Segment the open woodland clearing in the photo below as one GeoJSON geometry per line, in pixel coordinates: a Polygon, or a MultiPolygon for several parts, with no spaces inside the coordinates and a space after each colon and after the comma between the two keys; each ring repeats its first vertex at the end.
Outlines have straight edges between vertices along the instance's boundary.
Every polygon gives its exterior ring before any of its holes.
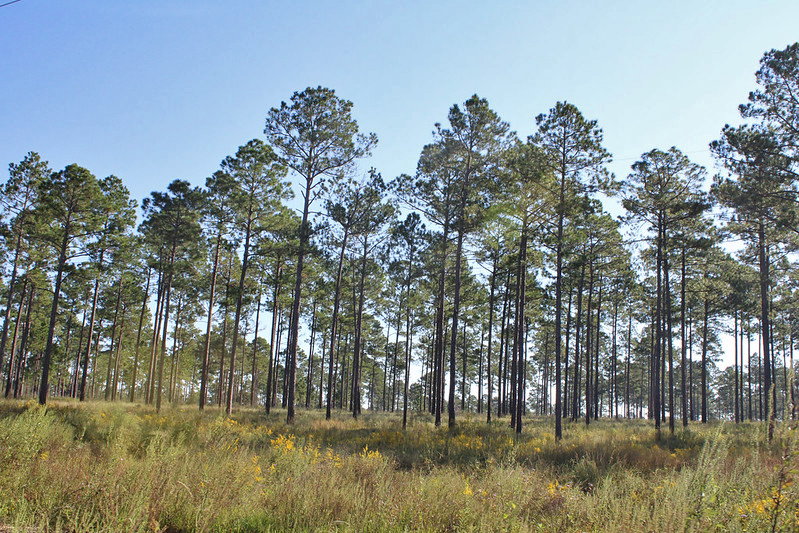
{"type": "Polygon", "coordinates": [[[144,405],[94,402],[53,401],[46,407],[14,400],[0,403],[0,524],[23,531],[178,531],[455,531],[787,531],[799,528],[799,494],[794,484],[797,473],[796,437],[790,424],[779,424],[770,443],[765,423],[694,424],[658,441],[650,423],[633,420],[601,420],[586,428],[583,423],[566,423],[562,441],[553,440],[550,417],[525,418],[526,433],[518,435],[509,428],[507,417],[488,424],[465,415],[454,428],[436,428],[430,415],[413,415],[403,432],[399,414],[366,412],[357,420],[340,411],[327,421],[323,411],[299,411],[294,425],[287,425],[280,410],[267,415],[260,409],[241,409],[229,417],[219,410],[172,406],[158,412],[144,405]]]}
{"type": "MultiPolygon", "coordinates": [[[[485,66],[461,49],[477,68],[473,89],[445,89],[438,71],[419,86],[448,96],[428,105],[375,73],[376,63],[396,65],[390,54],[359,69],[381,83],[364,100],[346,98],[362,83],[319,75],[319,64],[298,77],[263,68],[244,55],[221,66],[199,50],[166,65],[170,75],[184,63],[228,84],[175,122],[211,114],[231,100],[257,101],[256,129],[221,118],[197,130],[235,129],[236,143],[173,135],[154,141],[194,84],[178,74],[180,84],[142,90],[134,83],[135,105],[74,105],[83,114],[114,118],[111,126],[79,128],[74,119],[44,108],[63,96],[16,89],[22,82],[0,88],[2,104],[36,111],[0,130],[0,153],[6,128],[31,145],[15,154],[0,196],[0,527],[29,531],[584,531],[799,530],[796,360],[799,323],[799,45],[794,39],[759,48],[760,65],[734,67],[753,76],[701,143],[646,136],[639,120],[619,128],[647,143],[611,146],[613,120],[657,109],[680,116],[686,130],[723,91],[724,82],[696,88],[677,106],[611,72],[607,102],[631,103],[613,116],[606,105],[572,103],[576,85],[599,93],[604,85],[573,64],[566,76],[538,72],[517,86],[483,68],[509,54],[490,54],[485,66]],[[397,142],[410,109],[423,115],[423,137],[411,136],[413,158],[379,159],[380,143],[397,142]],[[233,74],[268,72],[256,98],[237,96],[233,74]],[[581,78],[534,100],[529,92],[576,74],[581,78]],[[134,150],[120,135],[135,125],[147,143],[134,150]],[[516,88],[521,96],[482,91],[493,81],[516,88]],[[163,109],[146,119],[137,113],[162,94],[163,109]],[[150,165],[125,173],[130,156],[150,165]],[[89,138],[91,146],[71,149],[72,138],[89,138]],[[394,111],[393,121],[373,122],[386,108],[394,111]],[[194,145],[195,155],[179,156],[181,143],[194,145]],[[146,175],[149,192],[130,194],[146,175]],[[165,173],[167,159],[184,165],[165,173]]],[[[108,20],[85,22],[93,37],[111,26],[107,47],[92,42],[74,56],[97,72],[76,71],[70,61],[53,60],[82,80],[77,92],[91,94],[106,69],[80,53],[103,50],[145,82],[169,77],[146,75],[120,45],[145,48],[153,34],[117,37],[137,13],[78,0],[89,18],[103,10],[108,20]]],[[[30,1],[0,3],[0,45],[17,22],[32,24],[13,34],[30,48],[50,30],[30,1]]],[[[672,58],[676,40],[699,45],[701,39],[669,32],[658,53],[706,72],[738,49],[714,44],[712,60],[697,53],[672,58]]],[[[190,20],[223,23],[213,8],[162,10],[143,7],[149,19],[134,32],[167,20],[164,36],[190,20]]],[[[249,20],[285,21],[273,3],[246,2],[230,33],[257,40],[273,31],[239,29],[249,20]]],[[[503,47],[508,53],[544,27],[533,3],[517,28],[522,38],[503,47]]],[[[631,60],[631,42],[611,60],[643,80],[644,65],[664,62],[631,60]]],[[[40,67],[16,41],[13,62],[28,66],[6,77],[15,80],[40,67]]],[[[391,35],[406,49],[419,40],[389,30],[363,48],[374,50],[391,35]]],[[[184,30],[229,42],[222,32],[187,24],[184,30]]],[[[557,46],[548,54],[519,53],[520,64],[542,57],[562,57],[557,46]]],[[[688,76],[683,69],[668,82],[656,82],[669,93],[688,76]]],[[[310,9],[331,28],[329,9],[320,1],[310,9]]],[[[167,57],[176,48],[166,42],[144,59],[167,57]]],[[[246,45],[293,65],[276,48],[246,45]]],[[[436,46],[420,46],[425,58],[448,57],[436,46]]],[[[458,8],[482,25],[487,10],[458,8]]],[[[70,92],[56,77],[36,86],[70,92]]],[[[48,5],[58,26],[78,34],[48,5]]],[[[670,133],[666,120],[649,120],[656,130],[670,133]]],[[[444,9],[446,28],[458,26],[444,9]]]]}

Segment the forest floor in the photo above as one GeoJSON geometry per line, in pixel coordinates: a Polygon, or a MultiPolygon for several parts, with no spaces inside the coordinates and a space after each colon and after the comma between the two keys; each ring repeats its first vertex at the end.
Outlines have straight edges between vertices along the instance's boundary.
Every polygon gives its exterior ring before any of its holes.
{"type": "Polygon", "coordinates": [[[790,423],[778,423],[773,441],[767,442],[765,424],[695,423],[670,435],[666,427],[659,440],[650,421],[604,420],[565,424],[563,441],[555,443],[552,418],[528,417],[519,437],[507,425],[508,417],[486,424],[482,417],[460,416],[455,429],[435,428],[429,416],[413,414],[405,432],[401,428],[401,413],[366,413],[357,420],[339,411],[327,422],[322,411],[298,411],[296,425],[286,426],[284,410],[239,409],[229,418],[213,407],[200,414],[195,406],[176,406],[156,411],[140,404],[52,402],[45,408],[19,401],[0,401],[0,531],[218,532],[295,531],[784,531],[799,530],[799,444],[790,423]]]}

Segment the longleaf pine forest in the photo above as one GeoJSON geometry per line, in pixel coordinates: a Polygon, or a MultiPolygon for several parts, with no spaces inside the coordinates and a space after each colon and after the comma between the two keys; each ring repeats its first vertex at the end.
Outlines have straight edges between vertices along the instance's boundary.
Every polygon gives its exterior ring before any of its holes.
{"type": "Polygon", "coordinates": [[[626,175],[611,174],[601,125],[564,100],[514,129],[478,94],[430,119],[432,134],[408,173],[388,177],[369,163],[379,135],[362,131],[352,114],[357,103],[322,85],[299,90],[265,112],[263,136],[243,143],[198,185],[178,178],[140,201],[132,198],[122,176],[98,177],[78,163],[51,169],[46,155],[31,151],[10,165],[0,192],[1,247],[0,430],[0,531],[80,531],[461,530],[786,531],[799,529],[797,394],[794,348],[799,336],[799,47],[799,43],[764,53],[750,91],[710,146],[717,168],[699,166],[678,147],[654,147],[630,164],[626,175]]]}

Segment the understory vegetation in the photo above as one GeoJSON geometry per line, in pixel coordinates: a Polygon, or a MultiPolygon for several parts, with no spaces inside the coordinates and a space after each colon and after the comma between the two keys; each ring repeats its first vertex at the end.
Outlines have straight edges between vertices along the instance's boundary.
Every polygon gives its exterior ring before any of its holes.
{"type": "Polygon", "coordinates": [[[562,441],[555,442],[549,417],[526,417],[527,431],[519,436],[509,428],[507,417],[488,424],[465,415],[453,429],[436,428],[430,415],[412,415],[404,432],[399,414],[365,412],[358,420],[339,412],[326,421],[323,411],[309,411],[288,426],[282,410],[241,409],[229,417],[215,408],[200,412],[189,407],[154,408],[136,404],[52,402],[46,407],[14,400],[0,404],[0,530],[43,531],[386,531],[712,531],[782,531],[799,529],[799,495],[794,483],[797,472],[796,436],[792,423],[779,424],[770,443],[764,423],[731,423],[697,424],[659,437],[646,421],[599,420],[586,427],[584,423],[567,424],[562,441]]]}

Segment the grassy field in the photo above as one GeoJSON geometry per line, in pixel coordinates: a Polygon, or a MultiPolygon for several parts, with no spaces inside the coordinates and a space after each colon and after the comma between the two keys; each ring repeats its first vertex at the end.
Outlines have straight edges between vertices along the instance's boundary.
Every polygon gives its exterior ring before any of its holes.
{"type": "Polygon", "coordinates": [[[195,407],[176,407],[157,414],[149,407],[127,404],[53,402],[46,408],[20,402],[1,402],[0,407],[0,531],[220,531],[652,531],[799,531],[799,493],[794,482],[799,475],[796,438],[790,424],[780,425],[771,444],[765,441],[765,426],[758,424],[697,424],[657,441],[650,424],[644,421],[603,421],[565,425],[562,443],[554,443],[551,418],[526,418],[524,434],[516,438],[502,418],[489,426],[475,418],[461,417],[456,429],[435,428],[426,416],[414,416],[403,433],[400,416],[369,412],[356,422],[343,412],[326,422],[322,411],[299,412],[295,426],[284,425],[284,413],[242,409],[229,418],[213,408],[200,415],[195,407]]]}

